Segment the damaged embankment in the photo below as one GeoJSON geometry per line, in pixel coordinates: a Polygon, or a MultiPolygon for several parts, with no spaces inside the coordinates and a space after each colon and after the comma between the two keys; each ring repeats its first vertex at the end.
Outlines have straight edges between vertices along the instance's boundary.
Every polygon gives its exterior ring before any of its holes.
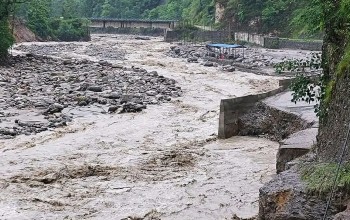
{"type": "MultiPolygon", "coordinates": [[[[291,107],[287,102],[287,98],[290,97],[290,93],[284,92],[265,99],[261,102],[256,103],[269,93],[254,96],[246,97],[229,101],[236,104],[231,106],[226,103],[226,108],[224,113],[228,113],[224,119],[228,122],[223,127],[228,135],[227,131],[234,135],[257,135],[266,137],[280,142],[280,146],[277,154],[277,162],[276,166],[278,174],[274,179],[267,183],[260,189],[259,200],[259,214],[258,219],[263,220],[305,220],[322,219],[325,212],[330,191],[330,187],[333,183],[335,169],[335,165],[329,164],[319,165],[315,165],[315,154],[311,151],[316,138],[318,127],[317,118],[313,112],[312,105],[308,106],[295,106],[291,107]]],[[[348,178],[346,174],[347,166],[345,166],[340,173],[339,183],[336,188],[335,196],[329,210],[327,219],[349,219],[349,211],[342,212],[349,206],[348,201],[348,194],[341,193],[343,188],[348,189],[348,178]]]]}
{"type": "MultiPolygon", "coordinates": [[[[290,97],[290,92],[278,93],[284,89],[282,80],[280,90],[277,90],[259,95],[236,98],[237,99],[222,100],[221,106],[220,123],[219,133],[221,138],[227,138],[234,135],[247,135],[262,136],[280,142],[280,146],[277,155],[277,162],[276,167],[279,174],[273,180],[266,184],[260,189],[259,204],[259,214],[258,219],[267,220],[290,220],[321,219],[326,205],[326,197],[320,197],[309,191],[308,183],[303,176],[306,170],[295,165],[295,159],[305,155],[302,159],[307,161],[307,164],[314,159],[309,153],[316,138],[318,127],[317,118],[313,112],[312,105],[308,106],[296,106],[290,107],[286,100],[290,97]],[[301,114],[297,111],[298,107],[301,114]]],[[[336,202],[330,209],[330,213],[334,214],[340,211],[344,210],[344,206],[336,202]]]]}

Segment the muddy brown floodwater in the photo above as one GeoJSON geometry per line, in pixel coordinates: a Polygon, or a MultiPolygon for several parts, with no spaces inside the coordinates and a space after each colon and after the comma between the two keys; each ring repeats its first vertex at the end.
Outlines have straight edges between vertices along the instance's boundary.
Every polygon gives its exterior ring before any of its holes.
{"type": "MultiPolygon", "coordinates": [[[[125,60],[104,57],[104,60],[125,65],[142,67],[150,71],[155,70],[167,77],[175,79],[183,91],[183,96],[168,103],[150,106],[141,113],[121,114],[102,114],[92,107],[73,110],[80,116],[66,127],[30,136],[19,136],[14,139],[0,141],[0,219],[126,219],[133,217],[149,219],[229,219],[235,214],[245,218],[255,216],[258,211],[258,190],[275,172],[275,156],[279,144],[262,138],[244,137],[236,137],[226,140],[217,140],[218,120],[220,99],[264,92],[278,87],[277,77],[261,76],[242,72],[226,73],[215,67],[205,67],[195,63],[188,63],[181,59],[171,58],[164,55],[171,45],[157,38],[147,41],[135,40],[131,37],[94,35],[91,43],[74,43],[76,49],[48,54],[58,57],[86,58],[93,60],[101,60],[97,55],[82,54],[83,48],[94,46],[95,50],[103,52],[107,47],[125,51],[125,60]]],[[[64,43],[27,43],[26,45],[44,45],[61,47],[64,43]]]]}

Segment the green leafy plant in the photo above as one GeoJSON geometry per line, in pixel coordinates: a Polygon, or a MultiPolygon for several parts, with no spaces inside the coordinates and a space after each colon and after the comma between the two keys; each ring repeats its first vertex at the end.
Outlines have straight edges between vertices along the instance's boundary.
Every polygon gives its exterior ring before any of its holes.
{"type": "MultiPolygon", "coordinates": [[[[330,192],[334,182],[335,174],[336,176],[337,164],[335,163],[325,163],[321,164],[312,164],[308,165],[302,169],[302,180],[307,183],[307,188],[310,192],[314,193],[323,194],[330,192]]],[[[336,188],[337,189],[345,190],[349,193],[350,187],[350,163],[346,163],[341,166],[337,183],[336,188]]]]}
{"type": "Polygon", "coordinates": [[[87,25],[87,21],[83,19],[56,19],[51,22],[50,27],[52,27],[53,31],[53,37],[59,39],[57,40],[66,41],[79,41],[84,40],[86,41],[90,39],[90,35],[88,31],[87,25]]]}
{"type": "Polygon", "coordinates": [[[288,60],[286,59],[279,63],[275,64],[274,68],[276,72],[280,74],[286,71],[291,72],[296,74],[295,77],[290,86],[290,88],[293,92],[291,101],[295,103],[302,101],[309,103],[316,101],[315,107],[315,111],[319,117],[321,113],[320,108],[320,103],[323,98],[325,93],[324,86],[321,74],[317,75],[312,78],[306,75],[309,71],[321,71],[321,65],[322,61],[321,58],[321,54],[317,53],[312,53],[311,59],[294,59],[288,60]]]}
{"type": "Polygon", "coordinates": [[[317,53],[312,53],[312,57],[309,59],[283,59],[283,61],[278,63],[274,65],[275,71],[280,74],[284,71],[302,73],[306,72],[304,71],[319,70],[321,67],[321,62],[322,62],[321,58],[321,54],[317,53]]]}
{"type": "Polygon", "coordinates": [[[0,37],[1,41],[0,46],[0,62],[7,58],[8,53],[8,49],[11,47],[14,42],[14,39],[12,35],[10,30],[8,21],[6,20],[0,20],[0,37]]]}

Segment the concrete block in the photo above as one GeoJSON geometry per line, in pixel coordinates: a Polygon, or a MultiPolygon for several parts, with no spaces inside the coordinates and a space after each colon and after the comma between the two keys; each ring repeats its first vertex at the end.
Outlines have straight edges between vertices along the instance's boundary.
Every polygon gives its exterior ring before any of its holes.
{"type": "Polygon", "coordinates": [[[316,141],[316,137],[318,133],[318,128],[308,128],[310,129],[303,130],[293,134],[289,138],[282,141],[279,149],[277,155],[277,162],[276,164],[277,174],[286,170],[286,164],[291,161],[308,153],[309,152],[316,141]]]}

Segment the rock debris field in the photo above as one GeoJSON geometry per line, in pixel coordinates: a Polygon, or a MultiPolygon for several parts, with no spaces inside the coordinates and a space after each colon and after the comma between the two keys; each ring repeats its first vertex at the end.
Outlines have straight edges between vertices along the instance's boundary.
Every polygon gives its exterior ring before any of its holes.
{"type": "MultiPolygon", "coordinates": [[[[92,41],[64,43],[54,42],[35,42],[16,45],[11,53],[24,55],[12,59],[12,65],[0,69],[0,220],[25,219],[122,219],[126,220],[141,219],[181,220],[204,219],[248,219],[257,215],[259,204],[258,200],[259,190],[275,174],[277,142],[257,137],[236,137],[225,140],[217,140],[220,100],[265,92],[278,88],[278,76],[259,75],[239,70],[227,73],[219,66],[208,67],[195,62],[187,62],[188,57],[172,57],[168,54],[175,45],[164,42],[161,38],[152,37],[148,40],[137,39],[133,36],[111,35],[92,35],[92,41]]],[[[285,56],[302,56],[299,51],[269,51],[254,48],[255,52],[278,59],[285,56]]]]}
{"type": "Polygon", "coordinates": [[[29,54],[25,56],[12,57],[13,67],[0,67],[0,89],[2,96],[0,100],[0,138],[12,138],[20,134],[33,134],[53,128],[67,125],[75,116],[69,110],[78,106],[93,106],[100,109],[102,113],[119,113],[138,112],[143,110],[150,104],[158,104],[171,101],[172,97],[179,97],[181,93],[181,88],[177,86],[175,80],[164,77],[155,71],[149,72],[141,68],[124,68],[118,65],[112,65],[106,62],[95,63],[87,60],[60,60],[29,54]],[[21,119],[20,114],[30,109],[37,120],[21,119]]]}
{"type": "Polygon", "coordinates": [[[65,57],[69,56],[73,52],[97,58],[100,60],[106,59],[125,60],[126,52],[125,50],[122,50],[118,44],[112,45],[98,45],[94,44],[82,45],[78,43],[63,43],[58,46],[57,42],[49,45],[45,44],[38,44],[20,45],[15,49],[17,50],[29,52],[38,55],[46,55],[48,54],[52,56],[65,57]]]}

